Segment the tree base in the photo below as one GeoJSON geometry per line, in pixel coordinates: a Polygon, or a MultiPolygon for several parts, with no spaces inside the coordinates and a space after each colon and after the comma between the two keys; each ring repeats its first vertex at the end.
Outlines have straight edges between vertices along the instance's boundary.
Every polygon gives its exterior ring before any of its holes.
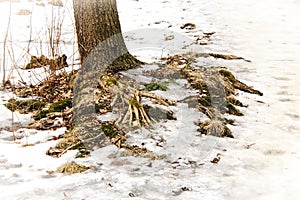
{"type": "Polygon", "coordinates": [[[123,55],[114,60],[112,64],[108,67],[107,72],[110,73],[114,74],[121,71],[124,71],[135,68],[144,64],[146,64],[146,63],[139,60],[133,56],[129,53],[127,53],[123,55]]]}

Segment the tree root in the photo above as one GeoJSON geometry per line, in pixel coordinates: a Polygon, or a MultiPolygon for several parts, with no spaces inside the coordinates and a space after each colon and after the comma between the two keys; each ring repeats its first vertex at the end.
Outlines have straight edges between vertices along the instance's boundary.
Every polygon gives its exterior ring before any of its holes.
{"type": "Polygon", "coordinates": [[[152,126],[151,120],[141,104],[141,95],[139,91],[135,91],[135,92],[130,99],[128,105],[127,111],[123,118],[121,117],[117,120],[116,124],[128,124],[129,126],[134,125],[135,125],[139,127],[143,126],[150,127],[152,126]]]}

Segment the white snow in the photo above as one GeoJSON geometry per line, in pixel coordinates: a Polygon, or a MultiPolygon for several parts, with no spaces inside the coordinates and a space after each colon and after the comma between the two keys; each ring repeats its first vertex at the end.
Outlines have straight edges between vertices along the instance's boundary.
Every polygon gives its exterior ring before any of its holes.
{"type": "MultiPolygon", "coordinates": [[[[226,1],[218,0],[205,1],[201,0],[117,0],[121,23],[125,38],[130,50],[141,59],[148,62],[158,61],[169,53],[179,53],[191,50],[205,52],[233,54],[249,59],[251,63],[240,61],[224,61],[220,59],[199,59],[198,63],[205,66],[216,65],[229,67],[239,79],[263,92],[264,96],[251,95],[240,92],[238,98],[250,107],[241,109],[246,116],[240,117],[229,117],[236,119],[236,126],[230,126],[235,138],[219,138],[208,136],[197,137],[196,127],[193,122],[202,115],[183,103],[174,108],[178,120],[158,124],[154,131],[143,130],[138,134],[131,131],[128,142],[141,146],[143,141],[146,147],[160,153],[167,154],[164,160],[150,160],[145,158],[121,157],[122,151],[111,145],[94,152],[92,157],[83,159],[74,159],[76,151],[71,151],[59,158],[53,158],[46,155],[46,151],[58,142],[48,139],[64,132],[64,128],[54,131],[40,131],[21,129],[14,134],[20,138],[16,142],[12,142],[12,133],[4,130],[0,131],[0,199],[7,199],[198,199],[218,200],[223,199],[284,199],[295,200],[300,198],[300,137],[299,133],[300,105],[299,75],[300,29],[300,2],[292,0],[268,0],[264,1],[252,0],[245,1],[231,0],[226,1]],[[64,163],[72,161],[98,167],[80,174],[66,175],[51,173],[64,163]],[[195,35],[201,36],[208,32],[216,32],[206,46],[190,44],[196,40],[195,35]],[[179,29],[181,25],[190,22],[196,24],[196,30],[179,29]],[[217,165],[209,162],[220,152],[221,160],[217,165]],[[162,136],[167,141],[155,145],[162,136]],[[174,40],[164,40],[169,35],[174,35],[174,40]],[[116,160],[124,166],[116,166],[116,160]],[[24,144],[35,144],[24,148],[24,144]],[[130,197],[130,193],[135,194],[134,198],[130,197]]],[[[31,56],[42,52],[48,55],[46,26],[53,8],[45,3],[45,7],[34,5],[40,1],[21,0],[12,4],[11,21],[6,54],[7,74],[15,84],[19,78],[17,71],[29,82],[35,82],[33,71],[30,75],[10,65],[23,66],[31,56]],[[20,9],[29,9],[34,15],[16,15],[20,9]],[[32,29],[32,41],[29,55],[25,52],[32,29]],[[10,58],[8,52],[13,47],[15,59],[10,58]]],[[[76,63],[77,58],[72,11],[71,0],[64,0],[65,5],[61,8],[54,7],[54,12],[64,13],[61,52],[66,53],[69,63],[76,63]]],[[[9,14],[9,1],[0,2],[0,41],[0,63],[3,64],[3,41],[9,14]]],[[[0,92],[0,128],[9,127],[12,119],[11,114],[3,105],[13,94],[6,92],[0,92]]],[[[182,89],[181,84],[173,84],[171,89],[177,94],[172,96],[193,95],[192,91],[182,89]]],[[[30,121],[30,115],[22,115],[15,113],[14,122],[24,125],[30,121]]],[[[143,81],[148,77],[140,77],[143,81]]]]}

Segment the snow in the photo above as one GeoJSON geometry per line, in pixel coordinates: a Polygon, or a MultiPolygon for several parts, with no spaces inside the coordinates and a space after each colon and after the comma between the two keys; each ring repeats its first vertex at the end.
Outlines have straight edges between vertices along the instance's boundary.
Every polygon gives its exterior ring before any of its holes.
{"type": "MultiPolygon", "coordinates": [[[[230,68],[239,79],[263,92],[264,96],[251,95],[240,92],[238,98],[250,107],[241,109],[246,116],[240,117],[229,117],[236,119],[236,126],[230,126],[235,138],[219,138],[208,136],[197,136],[195,122],[201,115],[192,108],[188,108],[186,104],[180,103],[174,110],[178,120],[158,124],[154,131],[142,130],[138,133],[130,132],[128,142],[139,145],[144,142],[145,147],[168,156],[162,160],[150,160],[145,158],[121,157],[122,151],[111,145],[94,152],[91,158],[75,159],[76,151],[70,151],[58,159],[47,156],[45,152],[59,142],[48,139],[64,132],[64,128],[54,131],[41,131],[21,129],[15,133],[19,140],[12,142],[12,133],[4,130],[0,131],[0,199],[196,199],[286,199],[295,200],[300,198],[300,137],[299,133],[300,125],[299,55],[300,34],[296,31],[300,29],[299,2],[291,0],[260,1],[256,0],[241,1],[235,0],[224,1],[218,0],[205,1],[201,0],[175,0],[171,1],[155,0],[149,1],[118,0],[118,6],[122,28],[127,44],[131,52],[147,62],[158,61],[169,53],[180,53],[192,50],[196,51],[234,54],[249,59],[251,63],[240,61],[224,61],[220,59],[198,59],[198,62],[206,66],[225,66],[230,68]],[[97,167],[80,174],[66,175],[51,172],[63,164],[71,161],[97,167]],[[206,32],[216,32],[207,45],[201,46],[191,43],[195,41],[194,35],[202,36],[206,32]],[[181,25],[189,22],[196,24],[196,30],[179,29],[181,25]],[[217,165],[210,162],[220,152],[221,160],[217,165]],[[159,147],[155,145],[161,135],[167,141],[159,147]],[[174,35],[174,40],[164,40],[169,35],[174,35]],[[116,161],[124,164],[117,167],[116,161]],[[135,194],[134,198],[130,197],[130,193],[135,194]]],[[[21,67],[31,57],[25,53],[31,29],[33,38],[30,54],[34,55],[38,52],[47,52],[47,35],[44,27],[51,15],[52,7],[45,2],[45,7],[35,5],[36,1],[12,2],[11,26],[9,40],[13,41],[12,45],[17,65],[21,67]],[[29,15],[16,15],[20,9],[32,10],[33,16],[29,15]],[[44,47],[38,46],[41,40],[44,47]]],[[[65,0],[63,8],[54,7],[54,11],[64,13],[62,52],[69,56],[68,63],[74,63],[78,57],[76,50],[71,0],[65,0]]],[[[12,121],[11,112],[2,105],[13,95],[8,92],[0,92],[0,128],[9,127],[12,121]]],[[[0,27],[0,39],[3,40],[7,25],[9,2],[0,2],[0,27]]],[[[183,89],[184,81],[169,86],[173,89],[163,95],[175,98],[192,95],[193,91],[183,89]]],[[[36,83],[34,70],[25,72],[14,68],[10,78],[15,82],[19,80],[18,71],[25,80],[36,83]]],[[[14,121],[23,125],[29,123],[31,116],[14,113],[14,121]]],[[[132,72],[139,81],[146,81],[148,77],[137,76],[142,68],[132,72]]],[[[8,67],[13,63],[10,58],[5,60],[8,67]]],[[[2,64],[3,46],[1,42],[1,62],[2,64]]],[[[116,117],[109,114],[103,118],[116,117]]],[[[45,74],[42,70],[36,74],[45,74]]]]}

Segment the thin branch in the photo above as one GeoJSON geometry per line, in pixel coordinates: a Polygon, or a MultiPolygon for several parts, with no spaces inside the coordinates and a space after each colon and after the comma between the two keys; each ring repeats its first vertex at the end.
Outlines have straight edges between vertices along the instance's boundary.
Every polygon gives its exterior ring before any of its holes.
{"type": "Polygon", "coordinates": [[[2,85],[3,89],[5,87],[6,77],[5,71],[6,67],[6,57],[5,59],[6,45],[7,39],[10,27],[11,19],[11,6],[12,8],[11,4],[12,4],[10,0],[9,12],[9,16],[8,20],[7,27],[4,39],[3,46],[3,50],[2,67],[2,85]]]}

